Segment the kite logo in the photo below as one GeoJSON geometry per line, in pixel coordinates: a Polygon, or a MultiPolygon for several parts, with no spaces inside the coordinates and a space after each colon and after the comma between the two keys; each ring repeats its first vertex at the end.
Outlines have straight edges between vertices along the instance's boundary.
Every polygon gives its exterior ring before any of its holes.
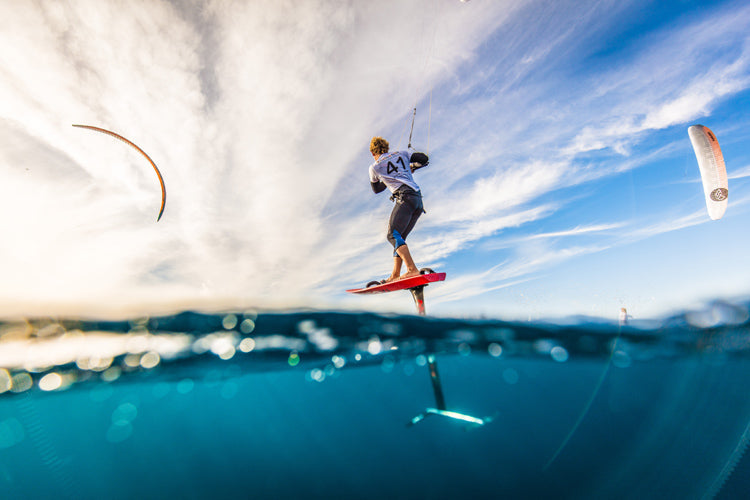
{"type": "Polygon", "coordinates": [[[710,193],[710,196],[711,200],[718,202],[726,200],[728,197],[728,190],[725,188],[717,188],[710,193]]]}

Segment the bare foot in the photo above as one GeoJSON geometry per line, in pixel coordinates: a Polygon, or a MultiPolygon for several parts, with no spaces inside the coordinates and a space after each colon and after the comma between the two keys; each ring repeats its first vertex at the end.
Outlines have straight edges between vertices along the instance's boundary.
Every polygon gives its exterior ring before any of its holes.
{"type": "Polygon", "coordinates": [[[400,276],[400,277],[396,279],[404,279],[420,275],[420,270],[416,269],[412,271],[408,271],[400,276]]]}
{"type": "Polygon", "coordinates": [[[399,280],[402,277],[400,276],[394,276],[392,275],[384,280],[385,283],[387,283],[399,280]]]}

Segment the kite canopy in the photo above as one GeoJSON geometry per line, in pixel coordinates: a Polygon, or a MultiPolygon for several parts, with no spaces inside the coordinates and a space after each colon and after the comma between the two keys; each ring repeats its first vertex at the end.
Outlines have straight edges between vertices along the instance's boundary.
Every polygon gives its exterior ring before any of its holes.
{"type": "Polygon", "coordinates": [[[157,218],[157,222],[159,221],[164,211],[166,200],[166,190],[162,175],[154,162],[142,149],[132,142],[124,137],[114,132],[98,127],[86,125],[73,124],[74,127],[89,129],[109,135],[131,146],[141,153],[149,162],[155,171],[161,186],[162,198],[160,210],[157,218]]]}
{"type": "Polygon", "coordinates": [[[723,216],[727,207],[728,191],[728,182],[724,159],[716,137],[710,129],[702,125],[693,125],[688,128],[688,132],[699,166],[708,213],[712,220],[718,220],[723,216]]]}

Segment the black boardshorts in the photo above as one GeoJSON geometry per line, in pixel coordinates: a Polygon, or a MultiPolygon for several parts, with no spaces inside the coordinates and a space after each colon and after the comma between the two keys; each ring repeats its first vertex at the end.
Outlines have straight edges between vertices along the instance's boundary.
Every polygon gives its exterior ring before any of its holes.
{"type": "Polygon", "coordinates": [[[407,237],[413,228],[420,216],[424,212],[421,193],[403,185],[391,196],[395,203],[390,218],[387,233],[387,238],[394,248],[394,257],[397,255],[395,251],[398,247],[404,245],[407,237]]]}

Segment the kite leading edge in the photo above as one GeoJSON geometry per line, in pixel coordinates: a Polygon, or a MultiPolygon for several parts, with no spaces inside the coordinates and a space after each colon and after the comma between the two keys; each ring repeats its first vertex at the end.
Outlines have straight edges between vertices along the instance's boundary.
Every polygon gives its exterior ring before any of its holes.
{"type": "Polygon", "coordinates": [[[157,222],[159,221],[164,211],[166,200],[166,191],[163,178],[158,168],[151,158],[139,147],[128,139],[116,133],[99,127],[77,124],[73,124],[72,126],[80,128],[84,128],[100,132],[111,136],[131,146],[141,153],[149,162],[152,166],[158,177],[161,186],[162,198],[160,210],[157,218],[157,222]]]}

